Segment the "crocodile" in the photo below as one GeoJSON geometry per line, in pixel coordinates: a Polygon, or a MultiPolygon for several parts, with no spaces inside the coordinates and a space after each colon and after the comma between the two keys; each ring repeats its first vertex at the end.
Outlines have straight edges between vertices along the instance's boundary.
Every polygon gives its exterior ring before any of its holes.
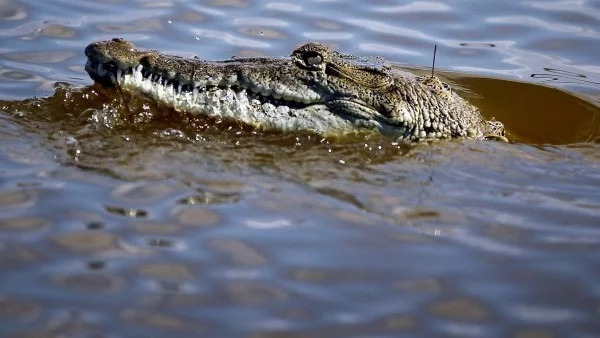
{"type": "Polygon", "coordinates": [[[304,44],[293,51],[289,57],[272,58],[268,57],[236,58],[220,61],[206,61],[197,57],[187,58],[139,48],[132,43],[121,38],[90,43],[85,50],[87,61],[85,68],[91,79],[103,86],[117,87],[124,91],[149,97],[159,104],[183,113],[198,114],[240,122],[260,128],[287,131],[309,131],[324,135],[344,134],[365,131],[375,131],[398,140],[416,141],[434,139],[450,139],[457,138],[506,140],[502,122],[484,119],[479,110],[460,96],[435,76],[419,76],[392,67],[379,57],[358,57],[334,51],[322,44],[314,42],[304,44]]]}

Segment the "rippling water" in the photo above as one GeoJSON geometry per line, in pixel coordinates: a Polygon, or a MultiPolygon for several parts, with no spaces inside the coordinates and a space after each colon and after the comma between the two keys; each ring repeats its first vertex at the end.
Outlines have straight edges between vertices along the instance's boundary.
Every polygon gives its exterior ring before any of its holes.
{"type": "Polygon", "coordinates": [[[0,336],[52,337],[157,336],[264,337],[596,337],[600,335],[600,184],[600,1],[314,1],[310,2],[221,0],[209,1],[7,1],[0,3],[0,336]],[[225,126],[200,118],[157,114],[156,107],[143,103],[135,104],[135,124],[118,118],[125,112],[118,93],[98,91],[85,73],[83,49],[89,42],[118,36],[168,53],[214,59],[253,55],[284,56],[303,42],[314,40],[357,55],[377,55],[418,72],[428,71],[433,44],[438,44],[437,72],[485,113],[506,123],[512,143],[461,141],[406,146],[374,135],[357,140],[325,139],[306,134],[267,133],[238,126],[225,126]]]}

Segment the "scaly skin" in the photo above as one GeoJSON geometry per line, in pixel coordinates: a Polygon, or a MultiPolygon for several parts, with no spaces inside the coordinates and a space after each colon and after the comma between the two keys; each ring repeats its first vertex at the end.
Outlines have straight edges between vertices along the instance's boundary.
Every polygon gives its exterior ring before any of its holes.
{"type": "Polygon", "coordinates": [[[266,129],[275,129],[287,131],[306,130],[328,135],[368,130],[374,130],[398,139],[409,140],[467,138],[481,139],[489,137],[504,139],[502,123],[494,121],[485,121],[477,108],[468,103],[435,77],[421,77],[389,67],[378,58],[361,58],[338,53],[319,43],[308,43],[295,50],[289,58],[239,58],[223,61],[209,61],[165,55],[153,50],[141,50],[121,38],[89,44],[85,51],[88,60],[86,70],[92,79],[106,86],[118,85],[124,90],[149,96],[159,103],[179,111],[235,120],[266,129]]]}

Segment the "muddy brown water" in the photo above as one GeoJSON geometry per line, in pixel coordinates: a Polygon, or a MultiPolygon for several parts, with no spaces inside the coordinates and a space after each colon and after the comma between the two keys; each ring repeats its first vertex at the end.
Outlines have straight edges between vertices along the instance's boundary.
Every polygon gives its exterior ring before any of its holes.
{"type": "Polygon", "coordinates": [[[220,337],[600,337],[600,101],[600,4],[596,1],[411,2],[407,1],[296,2],[280,1],[156,1],[130,2],[36,1],[0,2],[0,337],[120,337],[143,336],[220,337]],[[335,139],[306,134],[266,132],[227,122],[176,114],[138,98],[126,97],[94,86],[84,72],[83,48],[89,41],[124,36],[139,45],[188,56],[221,59],[237,55],[285,55],[304,41],[317,40],[358,55],[378,55],[415,72],[427,73],[433,43],[438,45],[437,74],[485,113],[505,123],[512,142],[453,141],[406,145],[372,134],[335,139]]]}

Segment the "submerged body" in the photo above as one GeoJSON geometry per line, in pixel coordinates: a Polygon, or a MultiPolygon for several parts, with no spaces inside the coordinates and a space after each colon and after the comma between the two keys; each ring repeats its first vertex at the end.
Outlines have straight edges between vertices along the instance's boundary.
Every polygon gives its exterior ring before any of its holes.
{"type": "Polygon", "coordinates": [[[502,123],[484,120],[478,109],[456,94],[444,83],[435,77],[421,77],[386,66],[380,59],[364,59],[336,52],[319,43],[308,43],[295,50],[289,58],[239,58],[223,61],[209,61],[165,55],[153,50],[141,50],[121,38],[89,44],[85,51],[88,58],[86,70],[93,80],[107,86],[118,85],[123,90],[148,96],[161,104],[179,111],[235,120],[261,128],[288,131],[304,130],[329,135],[371,130],[399,139],[409,140],[467,138],[481,139],[491,137],[504,139],[502,123]]]}

